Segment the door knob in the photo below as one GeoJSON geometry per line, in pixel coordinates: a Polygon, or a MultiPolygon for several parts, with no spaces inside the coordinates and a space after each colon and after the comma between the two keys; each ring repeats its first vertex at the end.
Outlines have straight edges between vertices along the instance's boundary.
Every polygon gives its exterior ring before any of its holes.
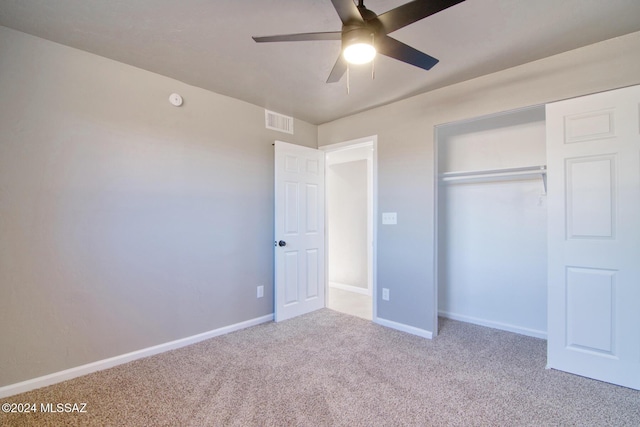
{"type": "Polygon", "coordinates": [[[281,239],[278,243],[279,246],[282,247],[286,246],[286,242],[282,240],[281,239]]]}

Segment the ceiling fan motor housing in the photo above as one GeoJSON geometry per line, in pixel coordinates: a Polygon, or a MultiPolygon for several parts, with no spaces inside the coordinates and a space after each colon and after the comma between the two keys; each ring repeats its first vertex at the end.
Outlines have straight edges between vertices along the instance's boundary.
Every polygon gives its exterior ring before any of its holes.
{"type": "Polygon", "coordinates": [[[345,47],[353,44],[358,43],[374,44],[375,31],[371,28],[365,25],[344,25],[342,33],[342,46],[345,47]]]}

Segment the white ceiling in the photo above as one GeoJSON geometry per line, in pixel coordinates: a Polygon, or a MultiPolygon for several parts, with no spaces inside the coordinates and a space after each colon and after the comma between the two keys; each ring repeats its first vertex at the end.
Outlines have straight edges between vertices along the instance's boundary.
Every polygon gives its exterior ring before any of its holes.
{"type": "MultiPolygon", "coordinates": [[[[440,63],[428,72],[380,55],[375,62],[375,80],[371,80],[371,69],[367,65],[351,69],[351,92],[346,94],[346,75],[339,83],[329,84],[325,82],[340,50],[340,41],[256,44],[250,36],[322,31],[340,31],[341,23],[329,0],[0,0],[0,25],[15,29],[177,79],[184,82],[318,124],[441,87],[640,30],[640,0],[468,0],[391,34],[395,38],[440,59],[440,63]]],[[[365,0],[365,6],[379,14],[403,4],[408,0],[365,0]]]]}

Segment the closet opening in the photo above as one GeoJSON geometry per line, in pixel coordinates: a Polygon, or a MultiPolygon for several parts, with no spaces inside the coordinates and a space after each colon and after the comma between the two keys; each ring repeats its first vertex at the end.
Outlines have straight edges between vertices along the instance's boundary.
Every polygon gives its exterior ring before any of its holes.
{"type": "Polygon", "coordinates": [[[437,310],[438,316],[546,339],[547,328],[547,246],[545,106],[535,106],[528,108],[437,126],[435,135],[436,145],[436,248],[437,310]]]}

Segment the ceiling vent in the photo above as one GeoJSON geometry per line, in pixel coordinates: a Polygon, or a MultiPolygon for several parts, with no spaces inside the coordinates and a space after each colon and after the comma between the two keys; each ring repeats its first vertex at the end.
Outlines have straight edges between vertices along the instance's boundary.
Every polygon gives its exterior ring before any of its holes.
{"type": "Polygon", "coordinates": [[[269,129],[287,133],[292,134],[294,133],[293,128],[293,117],[291,117],[280,114],[267,110],[265,110],[265,124],[267,129],[269,129]]]}

